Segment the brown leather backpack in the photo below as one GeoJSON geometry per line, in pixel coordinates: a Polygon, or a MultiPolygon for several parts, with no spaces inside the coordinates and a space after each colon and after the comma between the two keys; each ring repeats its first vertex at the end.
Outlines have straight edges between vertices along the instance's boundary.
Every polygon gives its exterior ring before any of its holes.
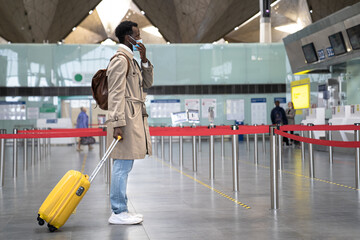
{"type": "MultiPolygon", "coordinates": [[[[108,110],[108,82],[106,72],[107,74],[107,69],[99,69],[95,74],[92,79],[92,85],[91,85],[93,97],[99,107],[103,110],[108,110]]],[[[114,57],[121,55],[125,57],[128,63],[127,68],[126,77],[128,76],[129,70],[129,62],[128,57],[123,54],[117,54],[110,59],[110,63],[114,57]]]]}

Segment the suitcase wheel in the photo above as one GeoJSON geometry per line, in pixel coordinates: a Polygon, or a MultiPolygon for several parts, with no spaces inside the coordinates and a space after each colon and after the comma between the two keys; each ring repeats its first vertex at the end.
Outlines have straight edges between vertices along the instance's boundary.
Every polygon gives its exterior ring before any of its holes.
{"type": "Polygon", "coordinates": [[[48,223],[48,228],[50,232],[53,232],[57,230],[57,228],[49,224],[48,223]]]}
{"type": "Polygon", "coordinates": [[[44,225],[45,221],[41,218],[40,217],[39,213],[37,219],[39,225],[41,226],[44,225]]]}

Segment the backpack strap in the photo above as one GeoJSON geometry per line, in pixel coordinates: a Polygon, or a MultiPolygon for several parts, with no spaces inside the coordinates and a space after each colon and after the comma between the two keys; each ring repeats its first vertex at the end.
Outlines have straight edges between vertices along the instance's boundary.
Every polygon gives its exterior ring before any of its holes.
{"type": "Polygon", "coordinates": [[[119,53],[121,54],[115,54],[110,60],[109,65],[111,61],[116,57],[120,55],[124,56],[127,61],[127,69],[126,76],[128,76],[129,71],[129,67],[130,63],[128,58],[125,54],[119,53]]]}

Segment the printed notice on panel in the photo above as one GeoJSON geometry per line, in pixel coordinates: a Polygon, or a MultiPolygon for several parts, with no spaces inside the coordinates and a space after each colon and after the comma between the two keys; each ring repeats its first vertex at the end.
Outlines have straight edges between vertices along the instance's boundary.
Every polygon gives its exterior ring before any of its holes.
{"type": "Polygon", "coordinates": [[[244,121],[244,100],[242,99],[230,99],[226,100],[226,116],[227,120],[231,120],[244,121]]]}
{"type": "Polygon", "coordinates": [[[26,103],[25,101],[15,102],[0,101],[0,120],[26,120],[26,103]]]}
{"type": "Polygon", "coordinates": [[[214,114],[214,118],[216,118],[216,99],[202,99],[202,118],[208,118],[209,112],[209,108],[213,108],[214,114]]]}
{"type": "Polygon", "coordinates": [[[188,109],[200,111],[200,99],[185,99],[185,110],[190,110],[188,109]]]}
{"type": "Polygon", "coordinates": [[[180,112],[181,108],[180,101],[179,99],[161,99],[157,100],[151,100],[150,109],[150,114],[151,118],[171,118],[171,113],[178,112],[180,112]]]}
{"type": "Polygon", "coordinates": [[[256,124],[260,125],[263,124],[267,124],[267,113],[266,98],[252,98],[251,101],[251,119],[252,125],[256,124]]]}

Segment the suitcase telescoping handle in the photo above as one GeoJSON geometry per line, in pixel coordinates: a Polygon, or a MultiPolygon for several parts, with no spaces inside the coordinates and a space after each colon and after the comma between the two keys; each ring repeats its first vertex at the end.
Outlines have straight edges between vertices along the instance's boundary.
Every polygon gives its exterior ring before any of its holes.
{"type": "Polygon", "coordinates": [[[118,138],[113,140],[109,147],[105,153],[101,160],[96,167],[92,173],[89,178],[89,182],[91,183],[94,179],[101,168],[108,158],[111,152],[112,152],[119,140],[121,140],[121,136],[118,136],[118,138]]]}

